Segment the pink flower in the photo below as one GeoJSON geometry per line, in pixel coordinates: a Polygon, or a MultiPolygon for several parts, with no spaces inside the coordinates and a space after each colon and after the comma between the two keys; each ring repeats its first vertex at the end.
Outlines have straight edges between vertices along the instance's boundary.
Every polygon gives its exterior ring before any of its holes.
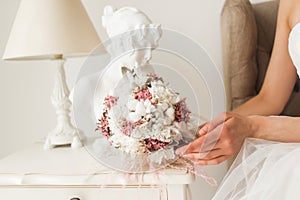
{"type": "Polygon", "coordinates": [[[158,150],[163,148],[169,144],[168,142],[164,142],[157,139],[150,138],[146,138],[145,140],[144,138],[144,144],[145,146],[150,152],[158,150]]]}
{"type": "Polygon", "coordinates": [[[98,119],[98,121],[96,131],[98,130],[107,138],[109,138],[111,134],[111,131],[109,127],[108,118],[108,110],[109,110],[117,103],[118,97],[111,96],[107,96],[104,100],[104,104],[105,106],[104,111],[102,115],[103,115],[101,119],[98,119]]]}
{"type": "Polygon", "coordinates": [[[183,122],[188,122],[190,119],[190,115],[191,111],[188,108],[186,104],[186,98],[184,98],[175,105],[175,121],[180,122],[185,121],[183,122]]]}
{"type": "Polygon", "coordinates": [[[126,121],[122,122],[121,127],[122,134],[123,133],[128,136],[130,136],[133,130],[136,126],[135,124],[129,121],[125,120],[126,121]]]}
{"type": "Polygon", "coordinates": [[[148,99],[150,101],[152,100],[152,96],[149,90],[147,89],[143,89],[145,90],[141,90],[135,93],[134,96],[135,99],[141,101],[139,100],[144,100],[144,101],[148,99]]]}
{"type": "Polygon", "coordinates": [[[98,120],[96,131],[98,130],[101,131],[102,134],[107,138],[111,137],[110,136],[110,130],[108,121],[107,110],[103,113],[103,117],[102,118],[98,120]]]}
{"type": "Polygon", "coordinates": [[[117,103],[118,97],[111,96],[107,96],[104,100],[104,104],[106,107],[106,109],[111,109],[112,107],[113,106],[117,103]]]}
{"type": "Polygon", "coordinates": [[[143,124],[144,122],[142,119],[134,123],[135,126],[139,126],[143,124]]]}

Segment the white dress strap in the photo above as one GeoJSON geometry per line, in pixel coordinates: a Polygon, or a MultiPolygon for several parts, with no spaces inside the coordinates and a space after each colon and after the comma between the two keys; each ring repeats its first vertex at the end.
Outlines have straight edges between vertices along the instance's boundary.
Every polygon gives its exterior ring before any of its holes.
{"type": "Polygon", "coordinates": [[[296,67],[297,72],[298,76],[300,72],[300,23],[297,23],[292,29],[289,36],[288,48],[290,56],[292,60],[295,67],[296,67]]]}

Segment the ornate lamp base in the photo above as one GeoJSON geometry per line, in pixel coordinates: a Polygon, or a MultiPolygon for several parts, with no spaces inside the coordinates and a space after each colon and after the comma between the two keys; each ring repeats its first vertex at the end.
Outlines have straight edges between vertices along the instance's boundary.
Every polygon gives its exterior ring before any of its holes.
{"type": "Polygon", "coordinates": [[[78,148],[82,146],[82,144],[79,137],[80,131],[74,127],[71,123],[70,116],[70,112],[71,102],[69,99],[69,90],[66,83],[65,77],[64,64],[64,60],[61,55],[56,55],[56,59],[59,63],[57,73],[55,80],[55,85],[51,99],[53,105],[56,109],[57,121],[57,125],[55,129],[48,134],[46,141],[44,145],[44,149],[50,149],[56,146],[72,144],[71,145],[72,148],[78,148]]]}
{"type": "Polygon", "coordinates": [[[55,129],[48,134],[46,141],[44,145],[44,149],[51,149],[57,146],[66,145],[71,144],[71,147],[74,148],[78,148],[82,147],[82,144],[78,135],[79,130],[71,126],[63,127],[59,127],[58,125],[55,129]]]}

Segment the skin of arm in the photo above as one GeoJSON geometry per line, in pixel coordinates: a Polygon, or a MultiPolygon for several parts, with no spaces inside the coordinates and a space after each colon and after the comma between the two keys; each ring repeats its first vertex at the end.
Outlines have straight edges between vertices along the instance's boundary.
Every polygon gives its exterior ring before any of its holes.
{"type": "Polygon", "coordinates": [[[300,118],[286,117],[265,117],[269,115],[277,115],[281,113],[285,106],[291,94],[297,78],[297,73],[289,54],[288,47],[288,40],[291,29],[296,23],[300,22],[300,14],[296,14],[300,7],[300,3],[295,0],[280,0],[277,25],[275,40],[272,55],[262,89],[258,95],[230,113],[223,113],[215,119],[207,123],[200,129],[198,138],[183,150],[181,150],[186,158],[193,159],[196,163],[205,165],[210,164],[218,164],[237,154],[240,150],[243,144],[245,138],[250,137],[283,142],[300,142],[300,118]]]}
{"type": "Polygon", "coordinates": [[[244,116],[234,113],[223,113],[212,121],[208,123],[199,131],[200,135],[201,136],[183,150],[181,150],[186,158],[194,160],[197,164],[208,165],[213,165],[218,164],[237,154],[240,150],[246,137],[250,137],[281,142],[300,142],[300,118],[281,116],[268,116],[270,117],[256,115],[250,116],[244,116]]]}
{"type": "Polygon", "coordinates": [[[261,138],[262,139],[283,142],[300,142],[300,118],[298,117],[276,116],[267,117],[259,116],[250,116],[249,118],[252,122],[253,127],[252,125],[253,130],[250,134],[249,137],[261,138]]]}
{"type": "Polygon", "coordinates": [[[296,69],[295,68],[290,57],[288,49],[288,39],[291,28],[290,27],[289,19],[291,11],[291,5],[293,5],[293,2],[286,0],[281,0],[279,8],[276,32],[273,50],[268,68],[264,82],[262,87],[258,95],[236,109],[232,111],[237,114],[246,115],[262,115],[266,116],[271,115],[276,115],[280,114],[283,110],[291,94],[295,84],[297,77],[296,69]]]}

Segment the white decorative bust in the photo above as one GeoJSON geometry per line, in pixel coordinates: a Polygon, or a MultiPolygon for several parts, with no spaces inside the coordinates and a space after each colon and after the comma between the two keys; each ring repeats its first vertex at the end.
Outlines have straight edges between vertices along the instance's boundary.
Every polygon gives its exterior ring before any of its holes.
{"type": "Polygon", "coordinates": [[[129,7],[124,7],[118,10],[114,10],[113,6],[106,6],[104,9],[104,14],[102,17],[102,23],[111,41],[111,45],[107,46],[107,51],[114,57],[119,56],[127,51],[132,51],[128,56],[128,54],[124,57],[118,58],[130,63],[125,63],[128,65],[138,67],[143,66],[147,64],[151,58],[151,51],[158,46],[158,42],[161,36],[161,29],[159,24],[153,24],[149,18],[142,12],[135,8],[129,7]]]}
{"type": "Polygon", "coordinates": [[[162,33],[161,28],[159,24],[153,24],[149,18],[142,12],[133,7],[124,7],[116,10],[111,6],[106,6],[104,9],[104,14],[102,18],[103,27],[105,28],[110,39],[108,47],[106,46],[107,51],[111,56],[111,62],[103,71],[100,77],[95,91],[94,110],[97,118],[101,118],[99,111],[103,110],[100,102],[105,97],[113,92],[114,89],[122,78],[123,77],[122,70],[124,66],[130,69],[137,68],[138,70],[142,70],[146,72],[153,72],[152,67],[148,65],[152,55],[152,50],[156,48],[162,33]]]}

